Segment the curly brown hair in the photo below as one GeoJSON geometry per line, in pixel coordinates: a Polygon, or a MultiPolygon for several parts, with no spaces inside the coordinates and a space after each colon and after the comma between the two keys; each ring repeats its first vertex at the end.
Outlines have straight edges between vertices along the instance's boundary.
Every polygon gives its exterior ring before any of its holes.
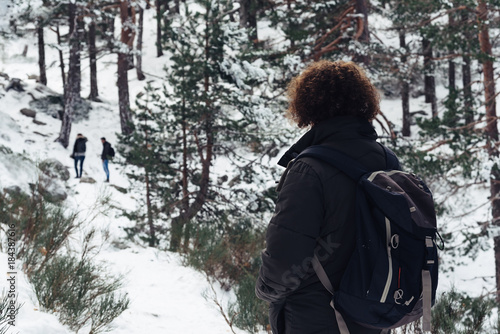
{"type": "Polygon", "coordinates": [[[371,83],[362,69],[352,62],[336,61],[334,62],[323,60],[314,63],[309,66],[298,76],[291,81],[288,87],[288,95],[290,102],[287,112],[288,116],[301,128],[315,125],[325,120],[338,116],[352,115],[372,121],[379,112],[379,93],[371,83]]]}

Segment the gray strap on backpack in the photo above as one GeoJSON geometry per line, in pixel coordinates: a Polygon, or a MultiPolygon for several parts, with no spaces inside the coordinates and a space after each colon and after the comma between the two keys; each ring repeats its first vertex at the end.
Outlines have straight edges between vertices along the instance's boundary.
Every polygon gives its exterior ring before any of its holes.
{"type": "MultiPolygon", "coordinates": [[[[326,273],[319,260],[315,254],[312,260],[312,266],[321,282],[326,289],[333,295],[334,293],[334,289],[326,273]]],[[[350,334],[349,330],[345,321],[342,315],[337,310],[334,305],[333,299],[330,304],[333,309],[334,309],[337,322],[339,328],[340,334],[350,334]]]]}
{"type": "Polygon", "coordinates": [[[432,303],[431,305],[432,284],[430,271],[426,270],[423,270],[422,273],[423,298],[423,313],[422,328],[424,332],[431,332],[431,309],[432,303]]]}
{"type": "MultiPolygon", "coordinates": [[[[429,270],[422,270],[422,279],[423,301],[423,313],[422,328],[424,332],[431,331],[431,318],[432,296],[432,282],[431,275],[429,270]]],[[[428,235],[425,240],[427,248],[431,248],[435,247],[433,239],[428,235]]],[[[429,258],[427,261],[427,265],[434,265],[434,260],[429,258]]]]}

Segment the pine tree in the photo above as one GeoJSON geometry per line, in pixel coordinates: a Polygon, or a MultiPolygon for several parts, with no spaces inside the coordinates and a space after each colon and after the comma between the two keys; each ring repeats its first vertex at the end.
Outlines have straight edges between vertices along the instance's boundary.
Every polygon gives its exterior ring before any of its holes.
{"type": "MultiPolygon", "coordinates": [[[[164,47],[171,52],[172,67],[166,69],[167,84],[163,90],[164,98],[161,102],[161,108],[167,114],[164,125],[168,135],[166,142],[171,159],[175,161],[174,168],[178,171],[175,183],[177,197],[165,205],[176,207],[173,211],[170,245],[171,250],[188,249],[194,224],[208,212],[228,210],[230,203],[225,198],[223,186],[214,184],[215,174],[212,167],[218,155],[235,165],[232,169],[238,169],[238,162],[247,161],[244,152],[261,150],[272,143],[259,137],[271,128],[267,120],[263,119],[269,110],[263,106],[262,95],[268,93],[256,88],[268,80],[268,73],[259,68],[260,63],[250,52],[247,31],[231,21],[228,14],[234,9],[233,1],[211,0],[197,2],[203,10],[191,11],[188,5],[183,13],[166,28],[170,41],[164,47]]],[[[243,182],[251,182],[254,170],[241,164],[244,174],[230,180],[227,175],[220,176],[220,183],[230,187],[232,192],[243,182]]]]}
{"type": "Polygon", "coordinates": [[[169,209],[163,206],[164,199],[172,197],[170,185],[174,171],[170,166],[171,162],[164,144],[167,134],[163,127],[165,114],[163,110],[155,107],[155,101],[159,100],[158,90],[147,84],[144,92],[138,95],[136,102],[137,109],[134,113],[134,128],[131,135],[120,135],[120,141],[119,150],[127,165],[135,166],[128,174],[130,180],[134,182],[135,191],[144,192],[144,197],[139,201],[144,204],[136,212],[130,213],[137,222],[133,233],[139,233],[151,248],[159,244],[159,231],[166,229],[159,222],[160,218],[167,219],[170,214],[169,209]]]}

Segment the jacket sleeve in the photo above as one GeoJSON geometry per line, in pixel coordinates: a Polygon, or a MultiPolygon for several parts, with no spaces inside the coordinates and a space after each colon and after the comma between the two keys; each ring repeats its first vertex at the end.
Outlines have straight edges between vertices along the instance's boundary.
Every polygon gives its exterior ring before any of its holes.
{"type": "Polygon", "coordinates": [[[103,160],[106,160],[107,159],[106,156],[106,143],[105,145],[104,143],[103,148],[101,155],[101,159],[103,160]]]}
{"type": "Polygon", "coordinates": [[[300,160],[293,165],[286,177],[276,205],[275,213],[269,224],[266,237],[266,248],[262,253],[262,264],[256,286],[256,294],[260,299],[270,302],[277,303],[284,300],[287,296],[297,290],[303,280],[309,277],[313,271],[311,263],[324,216],[323,188],[318,176],[309,165],[300,160]]]}

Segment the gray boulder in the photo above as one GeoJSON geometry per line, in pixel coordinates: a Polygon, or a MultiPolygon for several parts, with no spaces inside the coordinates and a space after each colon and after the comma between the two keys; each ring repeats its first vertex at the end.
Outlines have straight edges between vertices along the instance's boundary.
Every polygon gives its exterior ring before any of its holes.
{"type": "Polygon", "coordinates": [[[37,184],[29,183],[30,188],[37,198],[40,194],[43,198],[49,202],[53,203],[60,202],[64,200],[68,197],[63,187],[58,183],[46,176],[42,176],[37,184]]]}
{"type": "MultiPolygon", "coordinates": [[[[38,98],[29,102],[29,106],[34,110],[45,114],[50,115],[54,118],[58,119],[62,119],[64,112],[64,96],[53,93],[53,94],[44,97],[38,98]]],[[[72,119],[75,124],[83,120],[88,120],[90,111],[92,108],[91,103],[83,99],[77,99],[74,106],[73,111],[72,119]]]]}
{"type": "Polygon", "coordinates": [[[6,187],[3,189],[4,193],[8,194],[11,196],[15,197],[19,196],[24,193],[23,192],[22,189],[18,186],[8,186],[10,187],[6,187]]]}
{"type": "Polygon", "coordinates": [[[81,177],[80,179],[80,183],[84,183],[95,184],[96,182],[96,180],[90,177],[81,177]]]}
{"type": "Polygon", "coordinates": [[[24,108],[19,111],[24,115],[28,117],[35,118],[36,116],[36,111],[32,110],[33,109],[24,108]]]}
{"type": "Polygon", "coordinates": [[[46,182],[40,189],[40,193],[48,200],[52,202],[59,202],[63,201],[68,197],[67,194],[62,187],[61,187],[54,182],[46,182]]]}
{"type": "Polygon", "coordinates": [[[39,168],[43,173],[51,178],[56,178],[65,181],[69,180],[70,176],[70,172],[68,170],[66,166],[65,166],[59,161],[55,159],[46,159],[39,164],[39,168]]]}

